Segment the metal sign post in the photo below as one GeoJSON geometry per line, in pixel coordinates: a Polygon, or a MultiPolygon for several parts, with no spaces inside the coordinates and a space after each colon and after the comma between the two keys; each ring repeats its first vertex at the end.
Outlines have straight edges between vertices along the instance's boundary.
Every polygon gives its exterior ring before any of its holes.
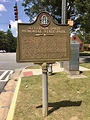
{"type": "Polygon", "coordinates": [[[43,111],[42,109],[43,115],[43,116],[47,116],[48,114],[48,73],[47,75],[48,69],[48,64],[47,63],[43,63],[42,66],[42,103],[43,111]]]}

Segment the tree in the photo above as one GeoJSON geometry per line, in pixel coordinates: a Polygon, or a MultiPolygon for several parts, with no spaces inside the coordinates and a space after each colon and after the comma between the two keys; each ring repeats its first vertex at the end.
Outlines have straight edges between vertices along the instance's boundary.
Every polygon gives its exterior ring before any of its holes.
{"type": "Polygon", "coordinates": [[[90,29],[89,25],[90,27],[90,0],[86,0],[82,1],[80,0],[76,0],[76,5],[78,13],[82,14],[81,15],[80,19],[81,29],[82,29],[87,33],[89,33],[90,29]]]}
{"type": "Polygon", "coordinates": [[[16,42],[17,42],[15,37],[13,35],[11,31],[9,29],[7,32],[7,42],[6,51],[9,52],[15,52],[16,50],[16,42]]]}
{"type": "Polygon", "coordinates": [[[5,50],[7,52],[15,52],[16,50],[16,46],[17,40],[16,39],[12,34],[10,30],[6,31],[8,32],[0,31],[0,50],[5,50]]]}
{"type": "MultiPolygon", "coordinates": [[[[50,13],[53,17],[54,19],[58,21],[58,23],[61,23],[61,12],[62,8],[61,10],[62,6],[61,8],[62,2],[62,0],[23,0],[22,6],[24,6],[24,10],[26,15],[30,18],[30,22],[32,22],[35,16],[42,11],[46,11],[50,13]]],[[[68,2],[67,7],[67,18],[70,18],[70,15],[73,11],[73,5],[75,0],[67,0],[67,4],[68,2]]]]}
{"type": "MultiPolygon", "coordinates": [[[[75,31],[76,32],[81,36],[84,42],[89,42],[90,38],[90,26],[89,28],[90,24],[90,0],[67,0],[67,13],[66,22],[68,18],[69,19],[72,19],[74,22],[74,24],[72,28],[71,27],[71,32],[75,31]]],[[[30,18],[30,22],[32,22],[35,16],[42,11],[46,11],[50,13],[53,17],[55,19],[59,22],[57,23],[61,23],[61,10],[62,0],[23,0],[22,6],[24,6],[24,10],[26,15],[30,18]]]]}
{"type": "Polygon", "coordinates": [[[90,43],[90,0],[83,0],[85,1],[81,0],[75,0],[75,2],[78,14],[80,14],[80,20],[79,18],[80,24],[80,29],[79,34],[81,38],[82,38],[84,43],[90,43]]]}
{"type": "Polygon", "coordinates": [[[4,49],[5,47],[6,35],[4,31],[0,31],[0,50],[6,50],[4,49]]]}

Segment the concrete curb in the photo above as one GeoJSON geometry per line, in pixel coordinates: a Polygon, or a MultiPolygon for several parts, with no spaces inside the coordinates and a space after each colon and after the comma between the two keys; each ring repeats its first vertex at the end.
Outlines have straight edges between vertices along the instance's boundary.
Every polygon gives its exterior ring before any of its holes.
{"type": "Polygon", "coordinates": [[[5,120],[13,120],[14,114],[16,103],[17,98],[20,86],[21,82],[21,78],[19,78],[18,81],[15,91],[12,101],[10,107],[7,117],[7,119],[5,120]]]}

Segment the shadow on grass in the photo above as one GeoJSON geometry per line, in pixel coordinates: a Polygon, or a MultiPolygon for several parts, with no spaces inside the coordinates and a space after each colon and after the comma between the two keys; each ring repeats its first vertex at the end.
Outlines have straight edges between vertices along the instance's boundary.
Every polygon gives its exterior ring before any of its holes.
{"type": "Polygon", "coordinates": [[[79,71],[81,75],[83,72],[83,71],[79,71]]]}
{"type": "MultiPolygon", "coordinates": [[[[59,107],[69,107],[80,106],[82,102],[83,101],[72,101],[67,100],[63,101],[51,103],[48,103],[48,107],[52,107],[51,110],[48,111],[48,115],[49,114],[59,109],[61,108],[59,107]]],[[[41,108],[43,106],[41,105],[39,106],[35,107],[37,108],[41,108]]]]}
{"type": "Polygon", "coordinates": [[[50,73],[52,74],[48,73],[50,77],[51,76],[57,74],[55,73],[50,73]]]}

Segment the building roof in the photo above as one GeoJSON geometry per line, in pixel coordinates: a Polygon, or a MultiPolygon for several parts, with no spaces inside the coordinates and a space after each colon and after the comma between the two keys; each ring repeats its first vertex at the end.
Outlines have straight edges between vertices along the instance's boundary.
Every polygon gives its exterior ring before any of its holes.
{"type": "Polygon", "coordinates": [[[69,40],[74,41],[75,40],[81,44],[83,43],[79,37],[77,36],[73,36],[69,38],[71,39],[69,40]]]}

